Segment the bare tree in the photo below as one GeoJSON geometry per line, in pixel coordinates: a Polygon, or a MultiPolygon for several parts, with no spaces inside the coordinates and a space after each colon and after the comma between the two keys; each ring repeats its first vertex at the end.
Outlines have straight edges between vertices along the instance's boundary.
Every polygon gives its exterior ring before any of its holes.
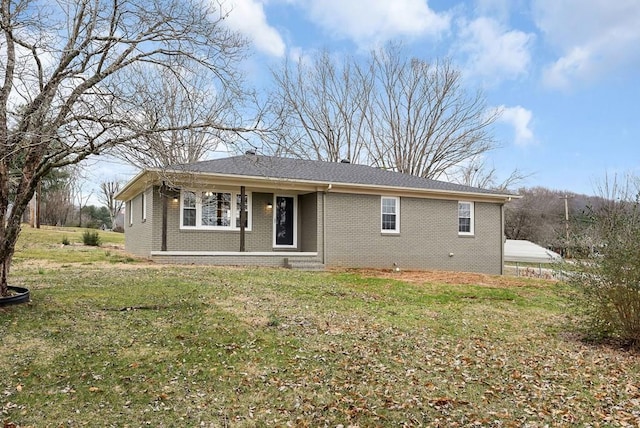
{"type": "Polygon", "coordinates": [[[99,201],[105,205],[109,212],[109,215],[112,229],[114,227],[115,219],[122,209],[125,202],[115,199],[115,195],[120,191],[120,182],[114,180],[112,181],[100,182],[100,188],[101,192],[98,196],[99,201]]]}
{"type": "MultiPolygon", "coordinates": [[[[546,247],[560,247],[564,244],[565,224],[564,204],[560,197],[567,195],[568,192],[563,192],[542,187],[522,188],[517,191],[523,198],[515,200],[505,205],[505,233],[508,239],[526,239],[546,247]]],[[[580,208],[571,206],[570,215],[573,220],[579,212],[580,208]]],[[[577,195],[570,193],[573,197],[577,195]]]]}
{"type": "Polygon", "coordinates": [[[232,84],[238,79],[235,63],[244,53],[245,42],[223,25],[224,17],[207,2],[184,0],[144,0],[124,2],[101,0],[64,0],[53,2],[42,0],[0,0],[0,27],[2,34],[0,61],[2,81],[0,88],[0,217],[7,220],[0,225],[0,294],[8,295],[7,281],[23,214],[39,182],[51,169],[81,162],[88,157],[122,144],[132,144],[156,134],[187,129],[214,128],[236,131],[224,124],[205,121],[179,123],[153,122],[145,120],[135,86],[130,84],[136,72],[148,66],[168,68],[180,58],[191,60],[194,67],[207,74],[216,88],[232,84]],[[10,201],[14,208],[9,212],[10,201]]]}
{"type": "Polygon", "coordinates": [[[445,174],[451,181],[461,184],[481,188],[505,191],[512,189],[524,180],[530,176],[530,174],[525,174],[516,168],[505,178],[501,180],[498,177],[498,173],[495,167],[488,164],[483,156],[478,156],[467,160],[464,164],[451,168],[452,172],[446,171],[445,174]]]}
{"type": "Polygon", "coordinates": [[[373,165],[426,178],[438,179],[444,174],[467,160],[472,159],[492,149],[495,143],[489,131],[491,126],[499,116],[500,111],[487,109],[483,95],[479,91],[470,96],[462,87],[460,74],[448,60],[431,63],[415,58],[407,58],[400,45],[390,44],[384,48],[372,53],[371,62],[376,78],[376,89],[371,111],[368,116],[373,165]]]}
{"type": "Polygon", "coordinates": [[[280,133],[275,133],[275,153],[298,157],[329,161],[337,161],[348,159],[354,162],[362,161],[366,144],[365,136],[366,114],[370,100],[373,81],[370,71],[362,68],[351,58],[345,58],[340,66],[340,58],[330,56],[329,51],[323,51],[309,63],[302,58],[296,63],[285,62],[280,70],[273,73],[275,89],[271,96],[272,108],[280,119],[280,133]]]}
{"type": "Polygon", "coordinates": [[[78,228],[83,226],[82,216],[83,210],[88,204],[90,199],[94,191],[90,191],[87,195],[85,184],[87,183],[86,178],[82,173],[81,168],[75,168],[75,172],[70,182],[71,197],[78,210],[78,228]]]}
{"type": "Polygon", "coordinates": [[[163,66],[147,67],[139,72],[130,83],[136,89],[132,95],[142,108],[138,113],[143,121],[150,127],[163,126],[167,132],[148,134],[139,137],[135,145],[120,145],[114,154],[120,158],[138,167],[162,167],[199,161],[208,153],[215,150],[221,141],[229,145],[235,138],[235,130],[241,126],[242,118],[238,111],[246,95],[237,82],[230,82],[219,89],[211,85],[209,74],[202,73],[192,60],[185,63],[174,63],[169,69],[163,66]],[[198,124],[200,123],[226,124],[224,127],[181,127],[182,124],[198,124]]]}
{"type": "Polygon", "coordinates": [[[295,66],[287,63],[274,74],[276,90],[272,96],[276,106],[274,110],[281,118],[283,132],[276,143],[276,152],[299,157],[335,161],[345,158],[358,162],[429,178],[439,178],[452,169],[492,149],[495,143],[490,133],[491,126],[502,112],[487,108],[482,93],[469,94],[463,89],[460,74],[448,60],[432,63],[407,56],[400,44],[391,44],[372,53],[363,64],[352,57],[336,58],[325,51],[309,61],[302,58],[295,66]]]}
{"type": "Polygon", "coordinates": [[[52,225],[63,226],[67,225],[70,220],[70,214],[72,214],[74,206],[69,186],[66,183],[58,188],[49,190],[46,194],[43,195],[43,203],[41,213],[42,223],[52,225]]]}
{"type": "Polygon", "coordinates": [[[94,192],[90,191],[88,195],[82,194],[82,189],[77,189],[79,190],[75,193],[75,197],[78,204],[78,227],[83,227],[82,219],[82,215],[83,211],[88,204],[89,200],[94,192]]]}
{"type": "Polygon", "coordinates": [[[40,213],[41,219],[44,224],[65,226],[69,220],[69,216],[73,213],[73,204],[72,185],[75,179],[74,176],[75,173],[74,168],[67,167],[65,168],[53,169],[41,182],[42,203],[40,213]]]}

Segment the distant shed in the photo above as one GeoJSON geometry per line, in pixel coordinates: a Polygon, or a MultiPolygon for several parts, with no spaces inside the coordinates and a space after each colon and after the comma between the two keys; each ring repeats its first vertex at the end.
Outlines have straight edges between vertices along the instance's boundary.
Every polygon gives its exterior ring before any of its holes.
{"type": "Polygon", "coordinates": [[[532,242],[525,240],[511,240],[507,239],[504,246],[504,260],[508,262],[549,263],[558,262],[562,261],[561,255],[538,245],[532,242]]]}

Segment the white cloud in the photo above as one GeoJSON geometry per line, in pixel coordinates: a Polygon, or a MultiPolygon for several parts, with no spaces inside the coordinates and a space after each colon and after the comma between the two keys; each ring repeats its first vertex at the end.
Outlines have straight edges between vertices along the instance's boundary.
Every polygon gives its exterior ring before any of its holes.
{"type": "Polygon", "coordinates": [[[531,62],[531,55],[530,51],[535,35],[515,30],[508,31],[494,19],[482,17],[469,22],[465,20],[459,22],[462,28],[460,34],[460,42],[457,49],[468,56],[466,68],[470,75],[478,76],[493,81],[504,79],[513,79],[526,74],[531,62]]]}
{"type": "Polygon", "coordinates": [[[288,57],[292,64],[296,64],[300,62],[304,64],[308,64],[310,65],[313,61],[313,57],[318,53],[313,50],[306,50],[300,47],[295,46],[290,48],[288,53],[288,57]]]}
{"type": "Polygon", "coordinates": [[[258,0],[232,0],[223,4],[223,10],[229,13],[227,20],[229,27],[239,32],[252,41],[258,50],[272,56],[281,57],[285,54],[286,46],[279,32],[268,24],[262,1],[258,0]]]}
{"type": "Polygon", "coordinates": [[[590,63],[593,52],[588,48],[580,46],[574,48],[564,56],[546,68],[543,76],[545,84],[552,87],[559,88],[565,88],[569,87],[573,78],[577,76],[586,76],[591,73],[590,69],[591,67],[590,63]]]}
{"type": "Polygon", "coordinates": [[[523,146],[528,145],[534,142],[534,135],[531,128],[532,112],[521,106],[508,107],[504,106],[500,106],[499,108],[502,112],[499,121],[503,122],[513,127],[514,131],[514,141],[516,145],[523,146]]]}
{"type": "Polygon", "coordinates": [[[535,23],[543,33],[546,41],[560,52],[560,56],[545,68],[544,80],[547,85],[559,88],[567,88],[577,80],[587,81],[597,79],[616,70],[632,70],[640,64],[640,51],[637,47],[640,43],[640,2],[636,0],[562,0],[536,0],[533,5],[535,23]]]}
{"type": "Polygon", "coordinates": [[[321,1],[305,0],[299,3],[306,8],[312,19],[317,24],[335,36],[352,40],[359,46],[365,48],[398,37],[438,36],[449,29],[450,23],[450,17],[446,14],[439,14],[430,9],[426,1],[422,0],[372,0],[368,1],[356,0],[325,0],[321,1]]]}
{"type": "Polygon", "coordinates": [[[475,0],[475,8],[478,15],[488,15],[496,17],[502,21],[507,21],[512,9],[519,6],[516,1],[512,0],[475,0]]]}

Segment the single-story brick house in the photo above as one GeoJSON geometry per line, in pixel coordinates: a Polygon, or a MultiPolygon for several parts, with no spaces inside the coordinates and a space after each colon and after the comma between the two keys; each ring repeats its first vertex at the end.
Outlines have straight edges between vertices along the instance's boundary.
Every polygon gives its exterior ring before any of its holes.
{"type": "Polygon", "coordinates": [[[504,218],[503,204],[515,196],[499,192],[420,178],[415,176],[347,162],[327,162],[248,154],[159,169],[144,169],[128,183],[116,197],[126,202],[125,229],[125,247],[128,252],[164,263],[193,263],[197,264],[388,268],[469,271],[500,274],[503,268],[504,218]]]}

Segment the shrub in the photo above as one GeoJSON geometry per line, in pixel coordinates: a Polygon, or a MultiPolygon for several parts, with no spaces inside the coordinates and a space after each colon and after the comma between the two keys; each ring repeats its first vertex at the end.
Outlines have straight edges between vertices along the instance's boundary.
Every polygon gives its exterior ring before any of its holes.
{"type": "Polygon", "coordinates": [[[98,231],[90,231],[88,230],[83,233],[83,242],[85,245],[92,246],[100,246],[101,242],[98,231]]]}
{"type": "Polygon", "coordinates": [[[70,243],[69,239],[65,236],[63,236],[62,241],[61,240],[62,245],[66,246],[70,245],[70,243]]]}
{"type": "Polygon", "coordinates": [[[589,218],[600,240],[598,252],[579,263],[580,270],[570,275],[569,283],[573,284],[579,292],[578,306],[588,332],[592,338],[617,338],[633,346],[640,346],[640,244],[640,212],[639,185],[634,192],[628,192],[629,184],[622,189],[614,183],[612,191],[607,194],[607,202],[597,209],[590,211],[589,218]]]}

